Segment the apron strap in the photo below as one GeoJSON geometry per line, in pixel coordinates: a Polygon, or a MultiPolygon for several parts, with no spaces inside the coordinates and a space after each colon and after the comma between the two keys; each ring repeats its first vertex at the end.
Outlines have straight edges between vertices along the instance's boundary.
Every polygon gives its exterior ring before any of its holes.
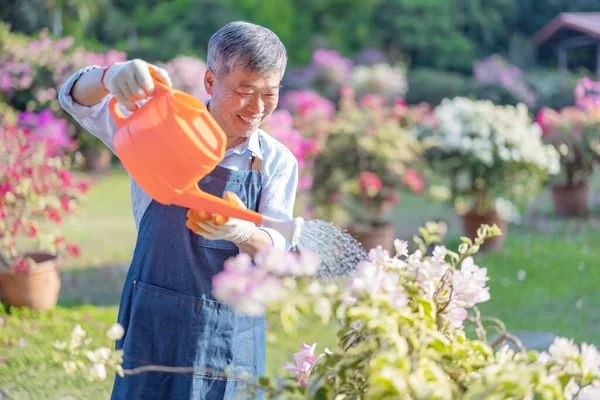
{"type": "MultiPolygon", "coordinates": [[[[251,158],[251,170],[256,171],[261,171],[262,169],[262,159],[253,154],[251,158]]],[[[257,131],[256,134],[259,135],[258,138],[259,147],[262,151],[261,139],[260,141],[260,135],[257,131]]]]}

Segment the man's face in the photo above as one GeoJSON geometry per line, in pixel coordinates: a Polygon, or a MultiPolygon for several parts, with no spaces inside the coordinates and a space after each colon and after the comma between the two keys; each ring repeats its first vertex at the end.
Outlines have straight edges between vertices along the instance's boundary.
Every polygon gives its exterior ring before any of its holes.
{"type": "Polygon", "coordinates": [[[237,69],[225,76],[217,77],[208,69],[205,75],[205,90],[211,96],[210,105],[211,113],[228,137],[231,148],[251,135],[272,112],[278,106],[279,92],[281,78],[279,73],[263,76],[250,72],[237,69]]]}

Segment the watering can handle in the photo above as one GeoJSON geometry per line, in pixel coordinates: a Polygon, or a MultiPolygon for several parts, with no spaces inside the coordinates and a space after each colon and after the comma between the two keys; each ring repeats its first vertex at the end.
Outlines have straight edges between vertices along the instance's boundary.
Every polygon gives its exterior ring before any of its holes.
{"type": "MultiPolygon", "coordinates": [[[[163,94],[170,93],[172,89],[164,80],[156,70],[150,66],[148,66],[150,74],[153,79],[154,84],[155,88],[152,97],[157,97],[163,94]]],[[[111,115],[116,124],[119,128],[123,126],[127,123],[127,118],[123,113],[118,107],[118,102],[115,97],[111,97],[109,101],[108,108],[111,115]]]]}

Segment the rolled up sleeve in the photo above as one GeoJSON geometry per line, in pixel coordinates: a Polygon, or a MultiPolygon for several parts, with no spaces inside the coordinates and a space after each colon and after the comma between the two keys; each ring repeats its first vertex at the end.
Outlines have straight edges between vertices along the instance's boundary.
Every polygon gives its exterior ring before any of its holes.
{"type": "MultiPolygon", "coordinates": [[[[111,96],[107,96],[100,102],[91,106],[85,106],[78,103],[74,100],[71,94],[74,85],[83,74],[101,66],[92,65],[81,69],[74,73],[63,85],[60,90],[58,97],[59,103],[63,110],[72,116],[76,122],[91,134],[99,139],[114,153],[113,140],[114,135],[117,131],[117,127],[108,110],[108,102],[111,96]]],[[[126,116],[129,112],[124,108],[120,107],[126,116]]]]}
{"type": "MultiPolygon", "coordinates": [[[[287,220],[293,219],[294,207],[296,194],[298,183],[298,164],[296,159],[291,152],[285,152],[279,165],[275,172],[263,186],[259,208],[260,213],[271,218],[287,220]]],[[[286,251],[290,249],[291,243],[280,233],[273,229],[265,227],[259,227],[263,230],[268,233],[272,240],[274,247],[286,251]]]]}

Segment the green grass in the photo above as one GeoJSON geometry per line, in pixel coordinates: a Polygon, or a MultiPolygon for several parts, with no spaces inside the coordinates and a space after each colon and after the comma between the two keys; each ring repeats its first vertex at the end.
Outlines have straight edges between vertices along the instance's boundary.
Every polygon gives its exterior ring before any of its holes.
{"type": "MultiPolygon", "coordinates": [[[[92,335],[95,343],[113,346],[104,338],[104,328],[115,322],[122,284],[135,242],[135,230],[131,209],[128,177],[122,170],[114,169],[93,187],[77,220],[68,223],[65,227],[67,234],[82,247],[82,258],[69,260],[64,267],[59,307],[48,313],[2,314],[0,322],[0,389],[12,395],[16,399],[84,399],[107,398],[113,383],[110,379],[102,383],[90,383],[84,379],[67,376],[61,367],[52,365],[52,341],[65,339],[78,322],[92,335]],[[19,339],[26,339],[25,347],[19,346],[19,339]]],[[[569,222],[549,219],[544,221],[546,233],[541,233],[537,226],[529,231],[521,227],[510,226],[504,250],[477,257],[478,264],[488,268],[492,299],[481,307],[483,315],[500,317],[511,331],[547,331],[600,345],[600,313],[596,312],[600,301],[600,292],[597,288],[600,277],[600,231],[589,223],[569,222]]],[[[268,374],[281,373],[283,362],[290,360],[302,342],[310,343],[317,342],[319,352],[333,341],[333,328],[309,322],[291,337],[284,334],[275,315],[269,315],[268,374]]],[[[426,219],[443,218],[449,225],[448,243],[455,247],[461,229],[459,220],[447,207],[412,196],[403,196],[401,205],[394,217],[399,237],[409,238],[426,219]]],[[[542,193],[539,208],[549,210],[548,193],[542,193]]]]}

